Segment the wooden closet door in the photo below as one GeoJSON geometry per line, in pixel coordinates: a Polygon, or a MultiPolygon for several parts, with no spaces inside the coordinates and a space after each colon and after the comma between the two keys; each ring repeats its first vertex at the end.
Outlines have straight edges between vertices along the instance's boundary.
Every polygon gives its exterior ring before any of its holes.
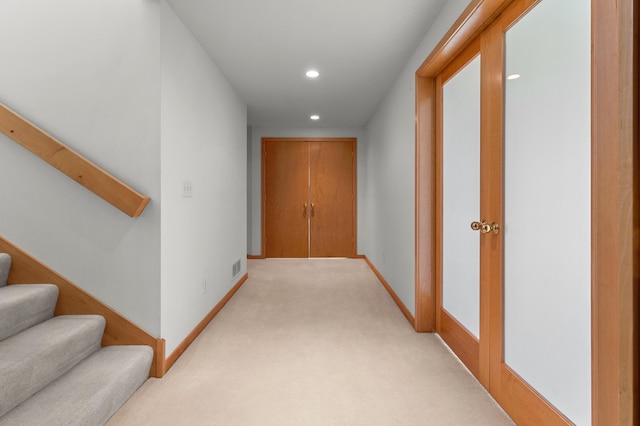
{"type": "Polygon", "coordinates": [[[271,140],[264,142],[263,150],[264,160],[264,221],[265,227],[264,238],[265,256],[269,258],[307,258],[309,253],[308,222],[309,148],[308,144],[291,141],[271,140]]]}
{"type": "Polygon", "coordinates": [[[309,143],[310,170],[310,257],[354,257],[355,250],[355,140],[335,140],[333,141],[314,141],[309,143]]]}

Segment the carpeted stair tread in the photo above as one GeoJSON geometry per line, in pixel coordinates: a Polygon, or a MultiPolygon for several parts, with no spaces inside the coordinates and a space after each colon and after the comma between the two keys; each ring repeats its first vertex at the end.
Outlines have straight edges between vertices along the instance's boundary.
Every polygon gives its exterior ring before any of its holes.
{"type": "Polygon", "coordinates": [[[0,417],[8,412],[45,386],[64,374],[86,357],[99,350],[105,325],[104,317],[94,315],[65,315],[54,317],[0,342],[0,417]]]}
{"type": "Polygon", "coordinates": [[[28,425],[32,426],[77,425],[103,425],[146,380],[149,373],[154,351],[148,346],[110,346],[103,348],[80,363],[68,372],[47,386],[0,419],[0,425],[28,425]]]}
{"type": "Polygon", "coordinates": [[[13,285],[0,287],[0,341],[1,341],[31,327],[47,320],[53,317],[54,312],[59,292],[58,287],[52,284],[27,284],[23,285],[13,285]]]}
{"type": "Polygon", "coordinates": [[[6,253],[0,253],[0,288],[6,285],[11,265],[11,256],[6,253]]]}

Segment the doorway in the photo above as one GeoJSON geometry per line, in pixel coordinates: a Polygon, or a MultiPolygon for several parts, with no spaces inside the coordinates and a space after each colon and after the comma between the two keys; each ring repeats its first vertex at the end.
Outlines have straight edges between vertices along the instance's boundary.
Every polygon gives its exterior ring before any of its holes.
{"type": "Polygon", "coordinates": [[[564,0],[546,0],[534,5],[512,7],[436,77],[437,108],[442,118],[437,124],[439,168],[436,187],[439,205],[435,226],[440,232],[436,328],[443,338],[519,423],[522,417],[516,402],[524,400],[539,413],[536,418],[540,424],[568,421],[578,424],[591,424],[590,326],[591,322],[590,289],[591,256],[590,201],[591,182],[590,105],[590,6],[588,0],[574,0],[569,8],[564,0]],[[539,28],[545,28],[547,39],[539,36],[539,28]]]}
{"type": "Polygon", "coordinates": [[[356,250],[356,139],[350,138],[303,139],[291,138],[262,138],[262,163],[263,177],[262,181],[263,219],[262,250],[266,258],[347,257],[354,257],[356,250]]]}
{"type": "MultiPolygon", "coordinates": [[[[472,43],[481,43],[481,138],[494,143],[481,151],[481,161],[492,158],[496,166],[481,169],[481,179],[488,179],[490,191],[481,197],[480,220],[480,251],[489,255],[480,261],[480,340],[468,332],[479,351],[470,355],[477,360],[479,379],[518,424],[570,424],[569,416],[580,424],[636,424],[637,350],[633,340],[638,318],[634,274],[638,269],[637,169],[637,87],[633,81],[637,74],[637,32],[637,1],[603,2],[562,2],[567,9],[586,6],[591,13],[588,23],[592,31],[591,35],[567,31],[550,39],[563,44],[568,38],[591,42],[589,62],[579,68],[591,70],[589,81],[591,100],[580,105],[589,108],[591,133],[589,140],[590,162],[590,187],[557,202],[535,202],[518,215],[513,215],[517,197],[529,198],[529,190],[512,191],[527,181],[515,182],[510,174],[523,172],[518,163],[547,170],[540,158],[572,158],[561,143],[548,150],[543,137],[525,148],[539,148],[535,156],[522,149],[522,158],[510,157],[510,139],[518,134],[508,121],[518,117],[508,110],[519,89],[507,77],[512,75],[508,59],[518,53],[535,60],[537,50],[518,44],[519,22],[525,22],[553,0],[507,0],[494,2],[478,0],[472,2],[416,73],[416,147],[417,153],[416,214],[416,329],[423,331],[441,330],[442,321],[436,318],[438,294],[437,286],[442,234],[437,217],[442,206],[436,195],[440,184],[434,171],[441,167],[436,151],[441,135],[435,131],[443,113],[435,106],[439,102],[438,77],[457,60],[459,69],[468,62],[458,59],[472,43]],[[544,238],[554,236],[557,224],[567,224],[563,215],[565,202],[578,195],[591,197],[588,207],[580,209],[588,214],[590,241],[571,244],[588,249],[590,279],[581,278],[580,294],[562,285],[551,290],[539,287],[540,279],[524,287],[534,297],[514,298],[519,259],[510,255],[515,240],[537,234],[544,238]],[[563,328],[568,323],[590,326],[590,347],[569,364],[588,362],[591,384],[582,386],[590,395],[579,392],[572,400],[590,399],[591,410],[580,408],[579,412],[593,417],[581,420],[555,392],[562,380],[556,377],[546,381],[555,387],[544,390],[531,368],[521,361],[530,356],[535,362],[563,351],[556,343],[540,344],[537,337],[567,336],[563,328]],[[568,296],[582,298],[563,305],[569,311],[590,296],[590,318],[576,320],[548,313],[547,307],[568,296]],[[528,330],[519,328],[518,317],[544,320],[528,330]],[[499,224],[498,235],[491,232],[494,221],[499,224]],[[526,342],[517,342],[518,337],[534,337],[526,342]],[[553,214],[539,215],[540,207],[553,214]],[[524,310],[537,307],[535,315],[524,310]],[[546,352],[528,351],[533,346],[546,352]],[[535,221],[525,220],[533,212],[535,221]],[[525,228],[516,222],[522,217],[525,228]]],[[[522,119],[536,126],[538,114],[548,114],[558,107],[565,88],[555,92],[547,104],[522,119]]],[[[559,75],[571,76],[565,82],[569,87],[576,82],[573,73],[551,72],[530,74],[520,81],[559,75]]],[[[567,108],[550,116],[570,121],[576,109],[567,108]]],[[[533,188],[556,192],[543,175],[533,188]]],[[[524,244],[545,255],[560,247],[524,244]]],[[[553,257],[556,264],[578,253],[573,248],[553,257]]],[[[551,35],[546,25],[537,25],[536,38],[542,40],[551,35]]],[[[579,214],[569,225],[584,228],[585,217],[579,214]]],[[[554,264],[539,263],[536,272],[553,270],[554,264]]],[[[541,123],[531,134],[547,130],[560,130],[541,123]]],[[[543,91],[529,91],[527,100],[532,103],[543,91]]],[[[567,167],[563,184],[583,173],[569,173],[567,167]]],[[[558,17],[556,23],[571,23],[576,17],[558,17]]],[[[468,329],[459,320],[451,324],[468,329]]],[[[558,54],[567,51],[553,44],[558,54]]]]}
{"type": "Polygon", "coordinates": [[[431,74],[435,114],[434,240],[435,246],[435,329],[518,424],[591,424],[591,146],[590,1],[530,0],[513,2],[463,48],[431,74]],[[542,38],[539,29],[546,28],[542,38]]]}

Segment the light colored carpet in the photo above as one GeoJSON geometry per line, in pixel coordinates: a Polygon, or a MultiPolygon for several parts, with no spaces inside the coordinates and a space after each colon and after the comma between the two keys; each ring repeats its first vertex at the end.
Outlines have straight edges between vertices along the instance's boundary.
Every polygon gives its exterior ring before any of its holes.
{"type": "Polygon", "coordinates": [[[249,261],[249,279],[163,378],[148,380],[110,421],[108,425],[497,425],[513,424],[476,380],[451,353],[436,335],[415,333],[401,312],[364,261],[359,259],[269,259],[249,261]]]}

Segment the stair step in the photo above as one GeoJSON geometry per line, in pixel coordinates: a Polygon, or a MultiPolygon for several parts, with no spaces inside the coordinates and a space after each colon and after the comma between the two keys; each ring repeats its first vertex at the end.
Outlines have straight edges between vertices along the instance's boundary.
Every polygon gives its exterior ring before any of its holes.
{"type": "Polygon", "coordinates": [[[66,315],[54,317],[0,342],[0,412],[1,417],[38,391],[71,369],[82,360],[100,349],[105,323],[104,317],[95,315],[66,315]]]}
{"type": "Polygon", "coordinates": [[[11,264],[11,256],[6,253],[0,253],[0,288],[6,285],[9,272],[11,264]]]}
{"type": "Polygon", "coordinates": [[[104,425],[107,421],[146,380],[149,373],[154,351],[148,346],[110,346],[103,348],[80,363],[68,372],[21,404],[0,419],[0,426],[19,425],[41,426],[66,425],[104,425]]]}
{"type": "Polygon", "coordinates": [[[28,328],[45,321],[53,317],[54,312],[59,292],[58,287],[52,284],[27,284],[23,285],[13,285],[0,287],[0,341],[12,336],[28,328]]]}

